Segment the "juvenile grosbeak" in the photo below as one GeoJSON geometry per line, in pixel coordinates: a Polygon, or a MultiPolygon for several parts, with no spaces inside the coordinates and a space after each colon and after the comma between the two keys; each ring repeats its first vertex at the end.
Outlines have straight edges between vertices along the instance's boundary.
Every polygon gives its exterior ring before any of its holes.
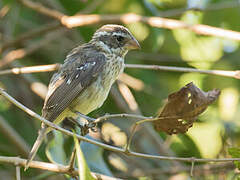
{"type": "MultiPolygon", "coordinates": [[[[96,109],[102,106],[108,95],[112,85],[124,68],[124,58],[129,49],[139,49],[140,45],[130,32],[125,27],[118,25],[104,25],[95,32],[90,42],[77,47],[68,54],[64,63],[61,67],[58,72],[53,75],[50,82],[42,111],[42,116],[46,119],[57,124],[67,117],[74,118],[77,116],[76,111],[86,115],[96,109]]],[[[25,168],[26,170],[34,157],[45,136],[51,129],[44,124],[43,123],[38,136],[33,146],[28,158],[25,168]]]]}

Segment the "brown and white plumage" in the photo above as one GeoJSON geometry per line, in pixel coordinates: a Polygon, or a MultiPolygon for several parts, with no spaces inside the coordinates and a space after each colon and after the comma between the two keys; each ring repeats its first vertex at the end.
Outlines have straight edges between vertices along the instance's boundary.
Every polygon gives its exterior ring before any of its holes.
{"type": "MultiPolygon", "coordinates": [[[[57,123],[61,122],[66,117],[71,117],[75,118],[76,114],[71,111],[77,111],[83,114],[87,114],[101,106],[106,99],[112,85],[124,68],[124,57],[129,49],[136,49],[140,47],[137,41],[125,27],[118,25],[105,25],[95,32],[91,41],[72,50],[69,54],[58,72],[54,74],[50,82],[42,113],[43,117],[52,122],[57,123]]],[[[30,153],[25,169],[28,168],[29,163],[34,157],[44,137],[50,130],[43,124],[38,137],[30,153]]]]}

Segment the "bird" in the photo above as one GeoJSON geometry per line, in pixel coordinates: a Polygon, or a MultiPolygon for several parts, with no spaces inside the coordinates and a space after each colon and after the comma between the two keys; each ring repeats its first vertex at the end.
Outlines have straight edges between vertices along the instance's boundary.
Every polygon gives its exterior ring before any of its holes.
{"type": "MultiPolygon", "coordinates": [[[[49,83],[48,90],[42,111],[42,117],[51,122],[58,124],[66,118],[75,118],[79,115],[76,112],[86,115],[102,106],[108,95],[112,85],[124,69],[124,58],[129,50],[140,49],[140,45],[136,39],[127,28],[121,25],[111,24],[107,24],[99,28],[93,35],[90,41],[75,48],[69,53],[57,73],[53,75],[49,83]]],[[[30,152],[25,166],[25,170],[28,169],[30,163],[35,156],[46,135],[52,130],[43,123],[38,133],[38,136],[30,152]]]]}

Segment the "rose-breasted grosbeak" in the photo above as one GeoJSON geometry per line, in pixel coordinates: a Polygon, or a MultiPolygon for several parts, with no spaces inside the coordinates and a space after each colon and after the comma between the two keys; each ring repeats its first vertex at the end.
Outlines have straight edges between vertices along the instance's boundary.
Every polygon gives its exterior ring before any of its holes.
{"type": "MultiPolygon", "coordinates": [[[[76,118],[77,114],[73,112],[77,111],[83,114],[87,114],[102,106],[108,95],[112,85],[124,68],[124,57],[129,50],[134,49],[139,49],[140,47],[137,41],[129,31],[125,27],[118,25],[104,25],[94,33],[91,41],[74,49],[67,55],[66,59],[58,72],[53,75],[49,85],[47,94],[42,111],[42,116],[49,121],[56,123],[60,123],[66,117],[76,118]]],[[[34,157],[45,136],[51,129],[46,126],[47,125],[42,124],[42,128],[40,129],[38,137],[29,155],[25,168],[26,170],[28,168],[29,164],[34,157]]]]}

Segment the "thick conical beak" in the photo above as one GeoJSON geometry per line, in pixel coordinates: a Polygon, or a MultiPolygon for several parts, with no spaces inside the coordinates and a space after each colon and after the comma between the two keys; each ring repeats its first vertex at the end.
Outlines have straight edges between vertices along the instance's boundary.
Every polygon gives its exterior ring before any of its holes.
{"type": "Polygon", "coordinates": [[[127,42],[126,45],[127,49],[131,50],[132,49],[140,49],[141,48],[138,42],[135,38],[133,38],[127,42]]]}

